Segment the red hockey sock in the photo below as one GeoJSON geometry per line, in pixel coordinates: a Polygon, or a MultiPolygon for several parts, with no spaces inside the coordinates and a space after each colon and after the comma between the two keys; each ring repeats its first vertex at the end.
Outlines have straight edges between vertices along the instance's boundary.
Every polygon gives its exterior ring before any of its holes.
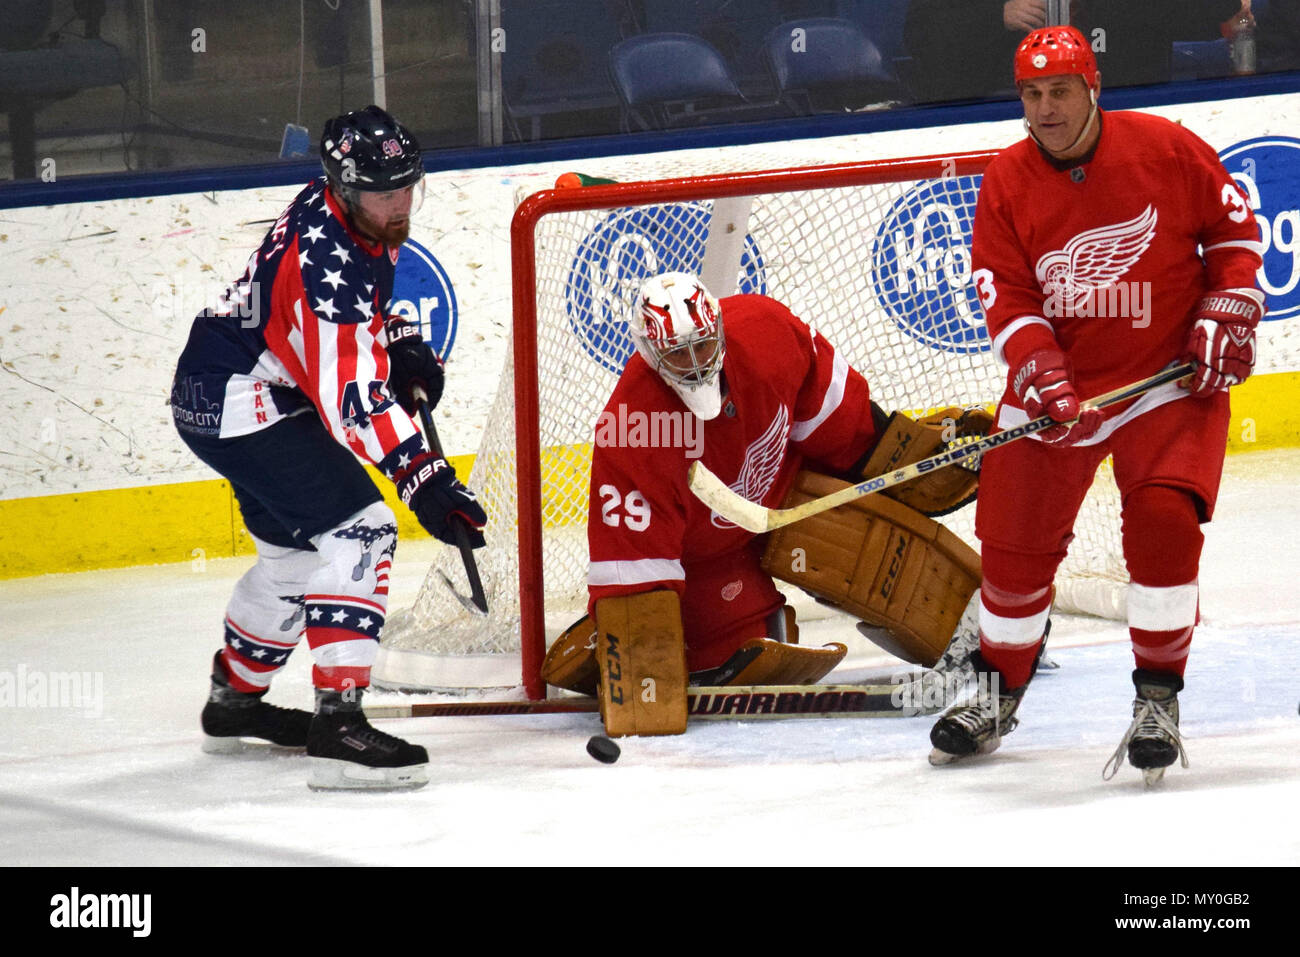
{"type": "Polygon", "coordinates": [[[1127,596],[1130,635],[1137,668],[1183,675],[1198,614],[1198,565],[1203,541],[1195,498],[1186,492],[1166,486],[1144,486],[1130,492],[1124,503],[1123,543],[1131,580],[1127,596]]]}

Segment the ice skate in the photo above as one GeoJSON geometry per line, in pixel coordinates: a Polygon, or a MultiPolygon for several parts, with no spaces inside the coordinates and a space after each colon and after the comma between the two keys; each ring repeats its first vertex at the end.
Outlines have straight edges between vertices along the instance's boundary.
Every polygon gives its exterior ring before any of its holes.
{"type": "Polygon", "coordinates": [[[201,714],[201,727],[204,734],[202,749],[205,753],[222,754],[237,753],[245,749],[244,738],[255,738],[286,748],[302,748],[306,746],[312,717],[310,712],[271,705],[261,700],[266,692],[244,693],[233,688],[220,661],[219,651],[214,659],[209,699],[201,714]]]}
{"type": "Polygon", "coordinates": [[[419,788],[427,784],[427,752],[425,748],[377,730],[370,726],[360,706],[361,690],[344,693],[317,689],[317,711],[312,720],[307,742],[307,752],[311,760],[308,785],[312,790],[394,790],[419,788]]]}
{"type": "Polygon", "coordinates": [[[1179,733],[1179,707],[1176,694],[1183,689],[1183,678],[1172,674],[1136,669],[1132,674],[1137,693],[1133,705],[1133,722],[1103,770],[1103,778],[1108,781],[1118,772],[1126,753],[1131,766],[1142,771],[1146,787],[1150,787],[1162,780],[1165,769],[1179,759],[1183,768],[1190,766],[1179,733]]]}
{"type": "Polygon", "coordinates": [[[1001,691],[1002,676],[989,666],[977,651],[970,656],[979,682],[974,699],[955,706],[940,718],[932,728],[930,737],[933,748],[929,756],[930,765],[943,766],[968,757],[991,753],[999,747],[1002,736],[1011,732],[1019,724],[1015,715],[1028,683],[1012,691],[1001,691]]]}

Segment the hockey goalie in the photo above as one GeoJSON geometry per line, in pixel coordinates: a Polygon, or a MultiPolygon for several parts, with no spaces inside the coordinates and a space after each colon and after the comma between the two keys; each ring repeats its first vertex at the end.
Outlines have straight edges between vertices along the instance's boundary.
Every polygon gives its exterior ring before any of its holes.
{"type": "Polygon", "coordinates": [[[934,454],[955,438],[988,432],[988,413],[947,409],[917,421],[873,404],[867,382],[829,343],[782,304],[761,294],[714,298],[695,275],[669,272],[645,282],[628,325],[635,349],[597,424],[590,483],[588,614],[551,645],[542,674],[552,685],[598,695],[607,735],[682,734],[687,723],[687,685],[813,683],[829,673],[847,654],[841,643],[815,648],[799,646],[796,618],[772,579],[787,581],[862,619],[864,633],[906,660],[931,668],[944,657],[980,580],[979,556],[933,518],[973,499],[978,475],[960,466],[941,469],[889,490],[762,537],[725,521],[692,495],[687,484],[688,466],[697,458],[747,499],[772,507],[790,506],[934,454]]]}

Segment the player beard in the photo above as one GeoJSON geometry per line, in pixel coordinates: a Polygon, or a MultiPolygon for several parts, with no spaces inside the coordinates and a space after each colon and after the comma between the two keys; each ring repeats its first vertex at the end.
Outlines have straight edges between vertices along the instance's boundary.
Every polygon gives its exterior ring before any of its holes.
{"type": "Polygon", "coordinates": [[[352,223],[357,232],[369,239],[393,247],[400,247],[409,236],[410,226],[409,217],[403,217],[380,224],[371,219],[359,208],[353,208],[352,213],[352,223]]]}

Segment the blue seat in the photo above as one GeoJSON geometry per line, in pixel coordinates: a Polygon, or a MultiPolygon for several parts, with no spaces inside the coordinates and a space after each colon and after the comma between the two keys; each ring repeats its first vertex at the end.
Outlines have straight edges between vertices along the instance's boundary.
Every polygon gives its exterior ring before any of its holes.
{"type": "Polygon", "coordinates": [[[769,34],[764,49],[780,98],[793,112],[802,115],[859,108],[867,104],[889,100],[899,95],[898,86],[881,53],[859,25],[849,20],[836,18],[809,18],[783,23],[769,34]]]}
{"type": "Polygon", "coordinates": [[[103,10],[90,3],[75,16],[85,22],[85,38],[60,38],[56,44],[44,42],[52,13],[50,0],[3,0],[0,4],[0,22],[7,28],[0,38],[0,113],[8,113],[8,136],[11,146],[13,178],[17,180],[36,178],[37,114],[49,105],[86,89],[122,85],[126,72],[126,62],[118,48],[100,40],[99,31],[103,10]]]}
{"type": "Polygon", "coordinates": [[[627,15],[624,0],[586,0],[576,14],[573,3],[562,0],[503,0],[501,14],[505,49],[500,55],[503,106],[511,132],[520,140],[541,139],[544,118],[583,113],[588,121],[599,119],[593,111],[609,111],[611,124],[620,103],[610,81],[607,65],[607,51],[622,38],[627,15]]]}
{"type": "Polygon", "coordinates": [[[656,33],[633,36],[615,45],[609,53],[610,73],[624,108],[622,128],[626,131],[661,129],[714,122],[765,118],[783,114],[773,102],[752,102],[742,94],[725,61],[717,49],[700,37],[683,33],[656,33]]]}
{"type": "Polygon", "coordinates": [[[698,36],[710,43],[722,56],[740,90],[751,99],[771,99],[774,95],[769,73],[764,65],[761,50],[765,38],[772,28],[787,17],[783,5],[791,0],[745,0],[741,2],[721,2],[717,0],[644,0],[644,31],[650,33],[680,32],[698,36]]]}
{"type": "Polygon", "coordinates": [[[1229,76],[1233,73],[1230,44],[1225,38],[1211,41],[1173,42],[1171,62],[1171,79],[1176,81],[1229,76]]]}

